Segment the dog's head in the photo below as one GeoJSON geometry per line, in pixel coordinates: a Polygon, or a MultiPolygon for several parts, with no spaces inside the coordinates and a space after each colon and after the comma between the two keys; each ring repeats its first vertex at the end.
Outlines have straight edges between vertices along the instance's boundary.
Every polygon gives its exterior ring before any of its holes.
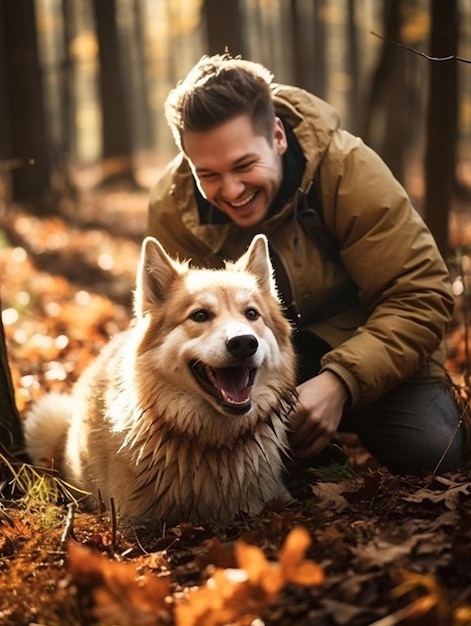
{"type": "Polygon", "coordinates": [[[135,295],[135,311],[137,320],[145,329],[138,349],[139,359],[146,363],[145,384],[171,401],[176,413],[183,415],[188,409],[191,395],[191,406],[201,405],[196,414],[202,414],[255,417],[272,414],[281,398],[286,398],[294,388],[294,354],[291,343],[291,326],[283,315],[274,279],[265,235],[256,235],[244,255],[235,262],[228,262],[223,270],[196,269],[171,259],[157,240],[147,237],[143,244],[135,295]]]}

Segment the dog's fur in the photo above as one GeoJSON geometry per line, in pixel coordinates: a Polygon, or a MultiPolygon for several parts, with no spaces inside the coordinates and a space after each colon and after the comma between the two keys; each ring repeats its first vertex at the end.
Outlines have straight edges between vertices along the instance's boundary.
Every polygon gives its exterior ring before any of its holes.
{"type": "Polygon", "coordinates": [[[277,497],[287,501],[289,494],[281,482],[282,456],[287,448],[287,418],[295,400],[295,360],[290,338],[291,330],[278,299],[265,236],[256,236],[244,256],[220,270],[197,269],[171,259],[157,240],[149,237],[143,242],[135,293],[135,319],[130,329],[115,336],[77,382],[72,396],[46,395],[32,409],[24,421],[28,452],[36,464],[53,457],[61,477],[96,496],[99,491],[106,505],[113,498],[120,517],[145,518],[171,524],[187,521],[225,524],[241,510],[251,514],[260,512],[266,502],[277,497]]]}

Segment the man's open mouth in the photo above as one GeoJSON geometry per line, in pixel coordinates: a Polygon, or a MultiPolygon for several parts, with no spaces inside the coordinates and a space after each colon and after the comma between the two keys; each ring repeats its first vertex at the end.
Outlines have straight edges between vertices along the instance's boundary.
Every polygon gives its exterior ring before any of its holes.
{"type": "Polygon", "coordinates": [[[232,208],[238,210],[236,209],[241,209],[251,204],[256,197],[259,191],[255,191],[238,202],[227,202],[230,206],[232,208]]]}
{"type": "Polygon", "coordinates": [[[238,366],[219,368],[214,368],[197,361],[192,361],[190,364],[191,371],[195,379],[203,390],[213,396],[219,404],[228,410],[235,413],[244,413],[250,410],[251,406],[251,392],[257,369],[244,366],[238,366]]]}

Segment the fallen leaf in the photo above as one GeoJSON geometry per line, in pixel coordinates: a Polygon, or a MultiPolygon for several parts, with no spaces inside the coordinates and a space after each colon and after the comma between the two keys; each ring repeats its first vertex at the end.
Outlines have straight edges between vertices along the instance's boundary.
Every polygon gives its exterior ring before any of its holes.
{"type": "Polygon", "coordinates": [[[115,561],[80,544],[70,542],[68,546],[68,568],[75,583],[80,587],[87,590],[92,596],[94,601],[93,612],[95,616],[107,623],[126,625],[132,624],[147,625],[156,624],[159,617],[162,613],[168,610],[166,599],[169,593],[169,577],[158,577],[154,575],[139,575],[134,564],[115,561]]]}
{"type": "Polygon", "coordinates": [[[447,489],[440,491],[424,488],[420,489],[413,494],[404,497],[404,501],[420,503],[427,500],[436,504],[443,503],[448,509],[453,510],[456,508],[461,497],[468,497],[471,492],[471,482],[464,482],[451,484],[454,486],[449,486],[447,489]]]}
{"type": "Polygon", "coordinates": [[[345,490],[345,482],[337,483],[330,483],[320,482],[311,486],[313,494],[315,495],[318,501],[317,505],[320,510],[331,509],[338,513],[342,512],[350,506],[346,498],[342,495],[345,490]]]}
{"type": "Polygon", "coordinates": [[[367,544],[352,548],[352,551],[356,558],[356,563],[361,566],[363,571],[388,565],[403,558],[411,552],[416,545],[422,541],[433,539],[434,533],[425,533],[423,534],[415,534],[400,543],[391,543],[382,539],[375,539],[367,544]]]}
{"type": "Polygon", "coordinates": [[[320,585],[324,580],[323,570],[316,564],[303,558],[311,542],[308,531],[302,527],[296,527],[288,535],[280,551],[279,562],[269,561],[259,547],[240,541],[235,544],[235,554],[240,569],[216,569],[211,577],[203,587],[189,592],[187,598],[177,602],[175,609],[176,626],[221,626],[237,621],[238,625],[251,624],[270,600],[274,598],[285,584],[290,582],[306,586],[320,585]]]}

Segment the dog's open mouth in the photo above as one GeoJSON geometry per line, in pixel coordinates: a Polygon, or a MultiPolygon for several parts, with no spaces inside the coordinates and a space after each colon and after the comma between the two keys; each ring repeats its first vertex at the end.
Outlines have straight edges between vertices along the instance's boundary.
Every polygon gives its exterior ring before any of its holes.
{"type": "Polygon", "coordinates": [[[257,369],[244,366],[237,366],[221,368],[213,368],[196,361],[190,362],[190,368],[195,378],[202,389],[213,396],[219,404],[223,405],[227,409],[236,413],[246,413],[251,407],[251,392],[257,369]]]}

